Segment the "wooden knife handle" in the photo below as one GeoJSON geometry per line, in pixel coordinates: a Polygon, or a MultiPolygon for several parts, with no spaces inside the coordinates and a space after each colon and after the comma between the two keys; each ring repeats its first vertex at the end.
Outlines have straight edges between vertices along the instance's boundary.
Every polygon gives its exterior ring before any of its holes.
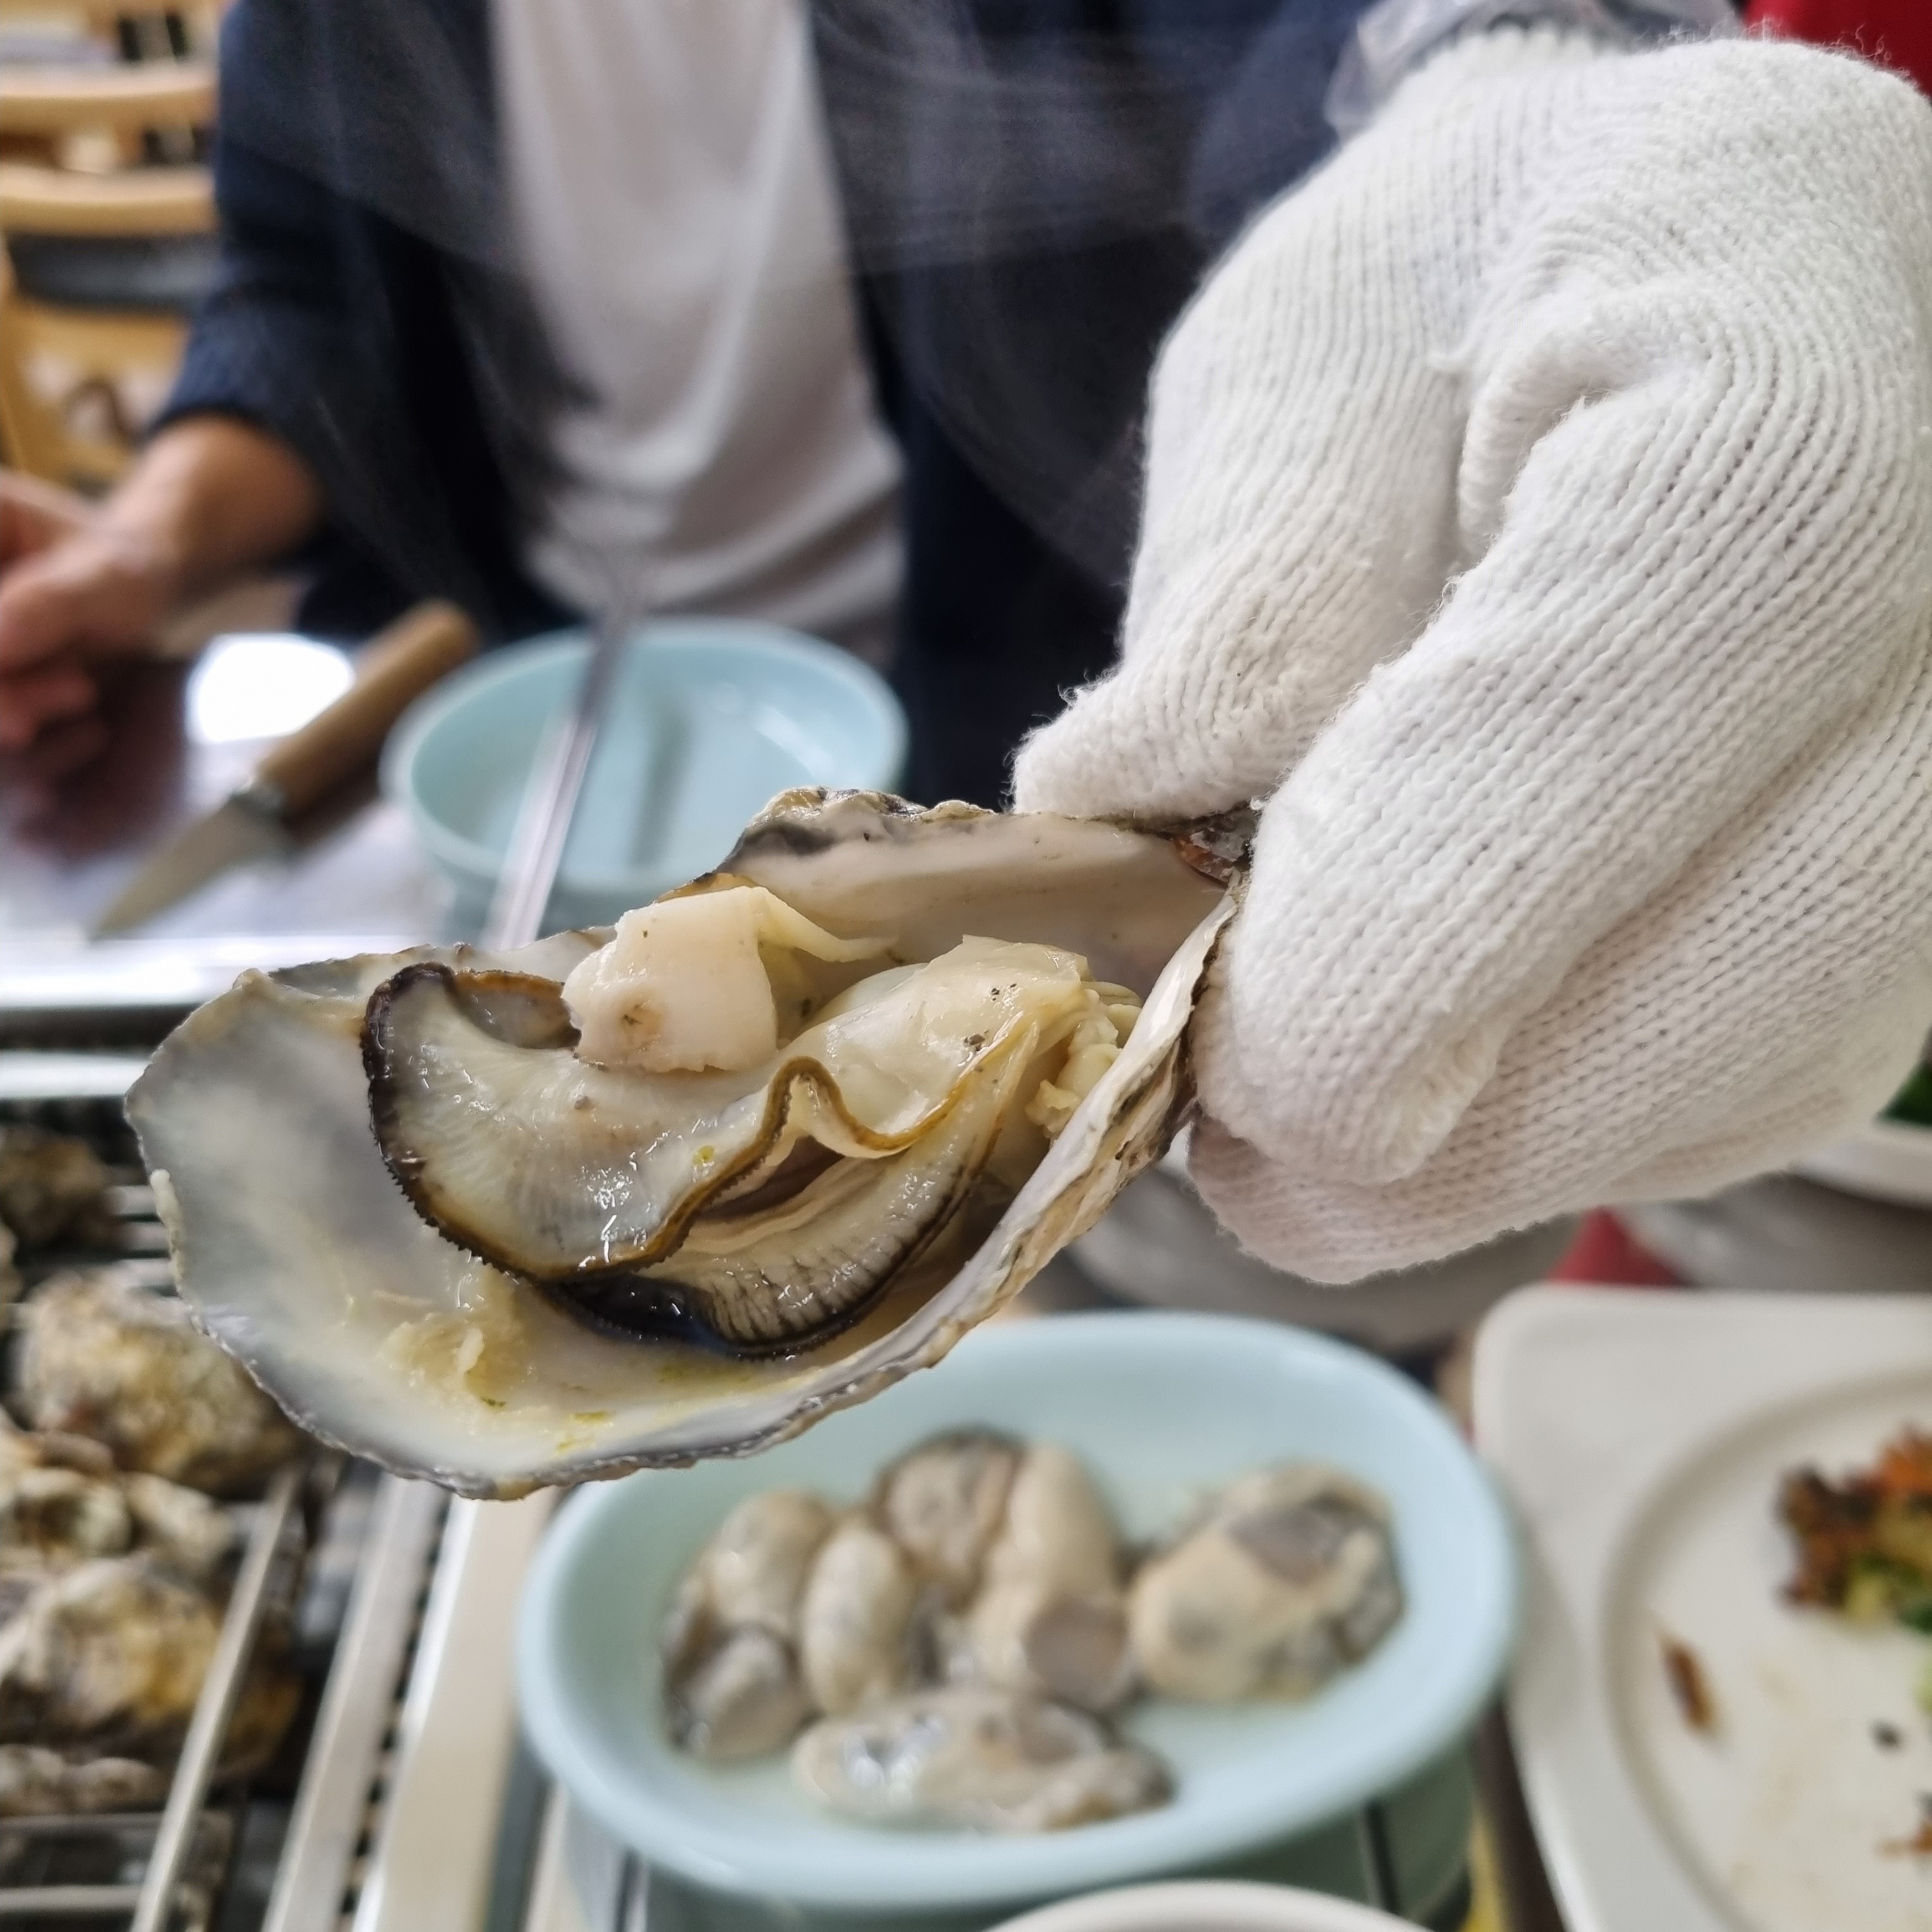
{"type": "Polygon", "coordinates": [[[248,788],[283,816],[298,815],[374,758],[394,724],[415,698],[476,653],[478,640],[474,625],[463,611],[446,602],[428,602],[416,606],[369,641],[358,657],[355,682],[344,694],[305,725],[273,747],[257,764],[248,788]]]}

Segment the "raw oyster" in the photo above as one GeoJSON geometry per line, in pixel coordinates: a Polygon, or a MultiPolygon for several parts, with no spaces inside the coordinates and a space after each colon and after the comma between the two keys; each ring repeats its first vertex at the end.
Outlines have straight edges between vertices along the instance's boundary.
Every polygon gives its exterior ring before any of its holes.
{"type": "Polygon", "coordinates": [[[840,1525],[819,1552],[805,1592],[799,1618],[800,1660],[806,1690],[816,1710],[835,1715],[850,1712],[908,1689],[914,1681],[919,1661],[916,1619],[920,1590],[915,1572],[895,1540],[856,1514],[840,1525]]]}
{"type": "Polygon", "coordinates": [[[808,1794],[832,1810],[863,1822],[1019,1833],[1061,1829],[1151,1808],[1166,1801],[1172,1786],[1164,1766],[1148,1750],[1121,1741],[1102,1719],[1000,1690],[955,1688],[916,1693],[855,1718],[826,1719],[806,1731],[793,1748],[794,1777],[808,1794]]]}
{"type": "Polygon", "coordinates": [[[110,1180],[106,1168],[85,1141],[25,1124],[0,1125],[0,1219],[23,1250],[50,1246],[66,1238],[87,1238],[104,1210],[103,1196],[110,1180]]]}
{"type": "Polygon", "coordinates": [[[1151,1690],[1180,1698],[1222,1702],[1257,1696],[1304,1696],[1370,1650],[1400,1617],[1402,1603],[1385,1503],[1372,1491],[1335,1470],[1310,1465],[1258,1471],[1237,1480],[1216,1499],[1205,1522],[1138,1570],[1130,1594],[1130,1634],[1136,1664],[1151,1690]]]}
{"type": "Polygon", "coordinates": [[[196,1332],[187,1308],[174,1298],[152,1294],[106,1268],[60,1274],[44,1282],[20,1306],[14,1404],[34,1429],[85,1435],[106,1444],[122,1466],[222,1494],[248,1489],[298,1448],[300,1438],[237,1365],[196,1332]]]}
{"type": "Polygon", "coordinates": [[[797,1662],[800,1600],[813,1562],[833,1524],[831,1510],[807,1491],[782,1489],[755,1495],[737,1505],[705,1546],[680,1587],[663,1639],[668,1720],[674,1741],[701,1756],[734,1759],[774,1750],[789,1740],[810,1712],[797,1662]]]}
{"type": "Polygon", "coordinates": [[[187,1299],[202,1323],[315,1432],[392,1468],[478,1496],[761,1448],[937,1359],[1084,1228],[1164,1144],[1188,1097],[1181,1038],[1216,937],[1232,910],[1227,865],[1199,844],[1046,815],[1000,816],[953,804],[924,812],[879,794],[794,792],[774,801],[715,874],[644,914],[692,901],[664,932],[634,918],[624,939],[662,966],[674,1010],[657,1013],[621,952],[578,974],[613,935],[568,933],[500,957],[457,946],[250,976],[188,1021],[161,1049],[130,1100],[187,1299]],[[708,1001],[702,962],[716,956],[730,999],[708,1001]],[[775,1024],[777,1062],[718,1067],[761,1052],[775,1024]],[[682,921],[730,928],[692,946],[682,921]]]}
{"type": "MultiPolygon", "coordinates": [[[[0,1630],[0,1742],[83,1746],[106,1754],[157,1756],[178,1746],[219,1635],[220,1613],[202,1591],[170,1574],[151,1558],[136,1555],[92,1561],[44,1583],[0,1630]]],[[[296,1679],[270,1660],[260,1660],[244,1685],[230,1732],[229,1770],[266,1760],[292,1715],[299,1693],[296,1679]]]]}
{"type": "Polygon", "coordinates": [[[146,1808],[159,1804],[167,1789],[168,1777],[154,1766],[126,1758],[71,1756],[49,1748],[22,1744],[0,1744],[0,1817],[95,1813],[146,1808]]]}
{"type": "Polygon", "coordinates": [[[978,1594],[952,1629],[946,1674],[956,1681],[979,1682],[1099,1712],[1115,1708],[1135,1688],[1118,1540],[1106,1508],[1079,1460],[1060,1444],[1042,1442],[1030,1445],[1011,1480],[1000,1532],[988,1550],[978,1594]]]}
{"type": "Polygon", "coordinates": [[[1004,1526],[1010,1492],[1022,1462],[1022,1446],[1010,1438],[986,1431],[967,1430],[940,1436],[921,1444],[888,1466],[879,1479],[872,1507],[878,1522],[898,1541],[950,1606],[964,1604],[978,1586],[987,1553],[1004,1526]]]}

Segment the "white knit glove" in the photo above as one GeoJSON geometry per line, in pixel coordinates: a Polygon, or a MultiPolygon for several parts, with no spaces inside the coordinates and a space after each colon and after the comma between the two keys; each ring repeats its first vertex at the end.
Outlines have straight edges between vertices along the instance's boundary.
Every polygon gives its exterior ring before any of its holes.
{"type": "Polygon", "coordinates": [[[1152,386],[1144,517],[1118,668],[1028,743],[1015,772],[1019,806],[1158,820],[1266,796],[1248,898],[1198,1019],[1195,1178],[1223,1220],[1264,1258],[1329,1280],[1420,1261],[1568,1209],[1706,1190],[1782,1160],[1880,1107],[1932,1022],[1932,111],[1903,82],[1837,55],[1741,40],[1617,54],[1544,32],[1500,31],[1455,45],[1420,71],[1324,172],[1267,212],[1205,285],[1163,350],[1152,386]]]}

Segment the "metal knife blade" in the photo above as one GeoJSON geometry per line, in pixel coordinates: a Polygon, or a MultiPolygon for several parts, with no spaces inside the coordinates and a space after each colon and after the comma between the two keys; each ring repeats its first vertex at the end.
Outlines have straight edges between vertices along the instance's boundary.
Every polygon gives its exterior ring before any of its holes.
{"type": "Polygon", "coordinates": [[[282,855],[294,842],[280,820],[240,797],[235,797],[186,826],[142,866],[122,892],[91,925],[90,938],[110,937],[136,927],[194,892],[220,874],[238,865],[282,855]]]}
{"type": "Polygon", "coordinates": [[[280,854],[293,848],[287,820],[308,810],[374,758],[395,721],[418,695],[472,655],[478,641],[474,627],[463,612],[445,602],[418,604],[372,640],[362,652],[350,689],[264,755],[250,778],[220,807],[184,829],[145,865],[129,885],[88,928],[91,939],[110,936],[139,926],[236,864],[280,854]]]}

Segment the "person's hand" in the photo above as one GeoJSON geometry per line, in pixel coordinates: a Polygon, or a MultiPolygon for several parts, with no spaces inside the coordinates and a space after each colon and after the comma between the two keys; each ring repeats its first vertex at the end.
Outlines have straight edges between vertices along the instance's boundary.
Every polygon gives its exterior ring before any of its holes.
{"type": "Polygon", "coordinates": [[[176,560],[154,533],[96,511],[82,499],[34,479],[0,472],[0,749],[19,752],[50,728],[91,710],[98,697],[96,668],[102,660],[146,646],[176,601],[180,583],[176,560]]]}
{"type": "Polygon", "coordinates": [[[1144,516],[1118,668],[1028,743],[1015,770],[1020,807],[1169,820],[1266,796],[1249,887],[1193,1033],[1201,1101],[1192,1166],[1205,1197],[1252,1249],[1304,1274],[1336,1280],[1419,1260],[1586,1204],[1704,1190],[1780,1161],[1882,1106],[1932,1022],[1932,110],[1904,83],[1847,58],[1788,46],[1733,41],[1620,55],[1546,34],[1502,31],[1456,46],[1423,70],[1316,178],[1268,211],[1205,286],[1163,350],[1151,393],[1144,516]]]}

